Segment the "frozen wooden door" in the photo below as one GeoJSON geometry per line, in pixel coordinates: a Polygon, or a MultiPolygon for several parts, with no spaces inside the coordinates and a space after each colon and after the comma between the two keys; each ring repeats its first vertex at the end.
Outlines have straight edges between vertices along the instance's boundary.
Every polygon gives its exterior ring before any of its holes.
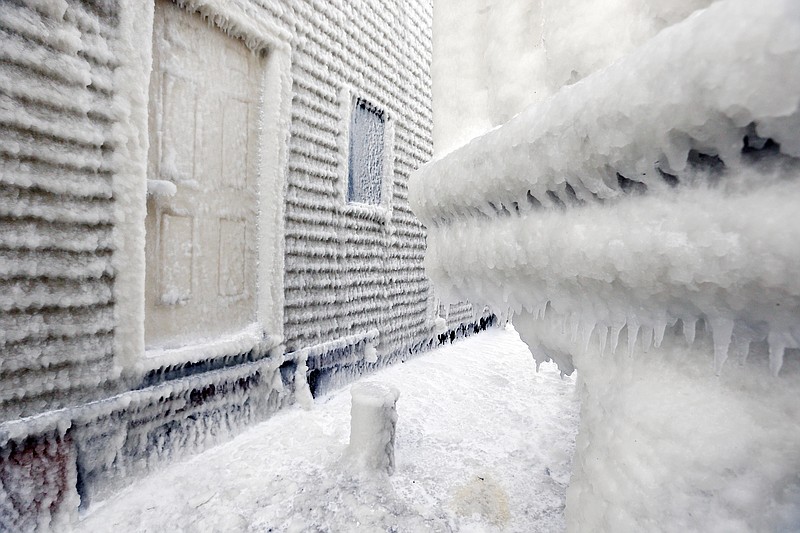
{"type": "MultiPolygon", "coordinates": [[[[173,182],[176,193],[148,195],[146,258],[145,332],[148,348],[200,343],[239,331],[256,321],[257,168],[259,101],[264,72],[264,58],[252,53],[241,41],[228,36],[195,14],[186,12],[170,2],[157,1],[154,25],[153,68],[150,86],[150,179],[173,182]]],[[[170,186],[159,189],[172,192],[170,186]]]]}

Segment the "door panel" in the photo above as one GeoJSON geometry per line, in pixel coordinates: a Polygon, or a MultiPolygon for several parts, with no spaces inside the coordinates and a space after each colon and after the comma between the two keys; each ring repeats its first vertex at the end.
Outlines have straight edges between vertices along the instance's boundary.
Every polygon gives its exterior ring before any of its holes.
{"type": "Polygon", "coordinates": [[[243,296],[245,292],[246,264],[247,259],[246,240],[246,221],[242,219],[235,220],[227,219],[220,219],[219,262],[219,296],[243,296]]]}
{"type": "Polygon", "coordinates": [[[193,221],[192,217],[162,213],[161,218],[158,266],[159,266],[159,303],[163,305],[184,305],[191,299],[192,287],[192,268],[194,251],[193,221]]]}
{"type": "Polygon", "coordinates": [[[148,198],[146,258],[146,343],[149,348],[191,344],[238,331],[256,320],[256,273],[257,183],[256,155],[260,93],[264,75],[264,58],[251,53],[243,43],[208,25],[199,15],[186,12],[170,2],[157,1],[154,27],[154,65],[151,80],[150,116],[151,151],[149,173],[151,179],[170,180],[176,184],[177,192],[173,197],[148,198]]]}
{"type": "Polygon", "coordinates": [[[222,159],[223,163],[222,176],[222,185],[242,190],[246,185],[248,161],[248,139],[249,135],[248,118],[248,102],[233,98],[226,98],[223,111],[222,144],[222,159]]]}
{"type": "Polygon", "coordinates": [[[177,182],[191,180],[194,171],[195,139],[194,140],[196,103],[194,88],[191,80],[166,74],[162,78],[163,100],[162,108],[163,112],[161,141],[160,146],[161,153],[160,170],[162,175],[177,182]]]}

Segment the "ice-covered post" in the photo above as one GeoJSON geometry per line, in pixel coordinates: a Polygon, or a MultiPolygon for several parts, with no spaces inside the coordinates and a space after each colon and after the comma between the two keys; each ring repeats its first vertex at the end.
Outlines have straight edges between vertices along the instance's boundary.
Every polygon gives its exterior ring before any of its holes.
{"type": "Polygon", "coordinates": [[[395,468],[394,446],[397,417],[396,404],[400,392],[393,386],[372,382],[354,384],[351,389],[352,400],[351,413],[351,433],[347,455],[354,465],[365,470],[384,472],[391,475],[395,468]]]}

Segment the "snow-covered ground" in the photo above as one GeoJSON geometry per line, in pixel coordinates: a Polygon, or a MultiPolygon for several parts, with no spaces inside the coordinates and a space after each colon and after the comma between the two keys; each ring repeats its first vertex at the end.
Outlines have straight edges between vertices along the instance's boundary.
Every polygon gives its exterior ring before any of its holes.
{"type": "Polygon", "coordinates": [[[290,408],[225,444],[137,482],[105,502],[96,505],[76,526],[76,531],[94,532],[111,531],[265,531],[396,531],[551,532],[564,530],[564,505],[578,422],[578,407],[574,377],[562,377],[554,364],[543,364],[537,374],[530,353],[513,329],[491,330],[363,378],[393,385],[399,389],[395,474],[390,477],[360,473],[348,469],[342,459],[349,439],[350,398],[349,387],[316,402],[313,409],[290,408]]]}

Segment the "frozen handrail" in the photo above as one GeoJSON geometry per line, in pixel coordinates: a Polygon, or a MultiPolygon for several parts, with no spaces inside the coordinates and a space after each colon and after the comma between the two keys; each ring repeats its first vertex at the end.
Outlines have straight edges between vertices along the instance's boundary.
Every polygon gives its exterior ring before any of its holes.
{"type": "MultiPolygon", "coordinates": [[[[659,343],[665,328],[681,319],[688,341],[698,318],[713,330],[717,371],[732,351],[746,357],[750,341],[769,340],[772,373],[780,372],[785,348],[800,348],[800,279],[798,275],[800,231],[795,212],[800,196],[800,4],[790,0],[722,1],[662,32],[632,54],[531,107],[504,125],[425,167],[411,177],[409,198],[416,214],[428,228],[427,270],[444,300],[468,299],[535,317],[553,314],[572,337],[601,336],[601,346],[616,346],[616,338],[626,324],[630,342],[659,343]]],[[[559,353],[562,369],[572,369],[569,353],[559,353]]],[[[542,359],[557,353],[553,346],[542,346],[542,359]]]]}
{"type": "Polygon", "coordinates": [[[562,207],[572,202],[604,201],[640,189],[662,190],[693,174],[693,167],[737,166],[742,160],[742,151],[779,146],[780,153],[800,157],[798,99],[800,84],[800,5],[790,0],[775,0],[757,3],[741,1],[719,2],[681,23],[666,29],[639,49],[609,67],[563,89],[549,99],[528,108],[506,124],[478,138],[445,157],[423,167],[410,181],[409,198],[416,214],[428,227],[462,217],[507,215],[541,206],[562,207]]]}

